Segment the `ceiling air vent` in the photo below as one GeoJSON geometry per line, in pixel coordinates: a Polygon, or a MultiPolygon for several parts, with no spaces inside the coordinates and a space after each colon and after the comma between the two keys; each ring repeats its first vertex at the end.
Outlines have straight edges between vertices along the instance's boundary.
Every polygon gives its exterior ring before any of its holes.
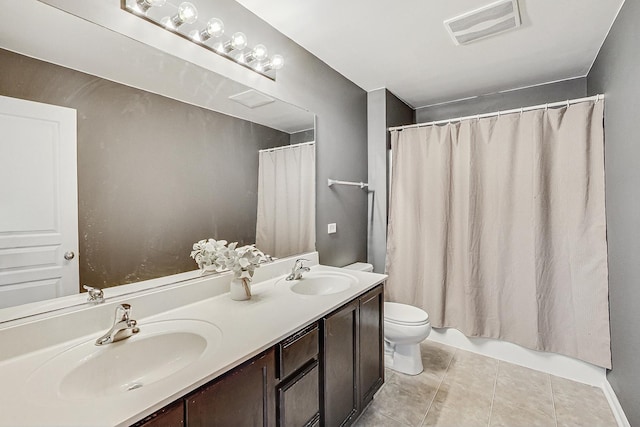
{"type": "Polygon", "coordinates": [[[247,107],[252,109],[269,104],[276,101],[275,99],[261,93],[252,89],[231,96],[228,98],[239,103],[247,107]]]}
{"type": "Polygon", "coordinates": [[[454,41],[456,45],[466,44],[510,30],[517,28],[521,25],[521,21],[518,6],[517,0],[502,0],[444,21],[444,25],[454,41]]]}

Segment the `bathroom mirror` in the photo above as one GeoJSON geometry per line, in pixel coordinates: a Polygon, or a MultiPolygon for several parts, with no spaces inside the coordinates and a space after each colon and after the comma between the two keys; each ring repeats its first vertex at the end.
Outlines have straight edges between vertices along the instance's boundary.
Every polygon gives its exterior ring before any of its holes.
{"type": "Polygon", "coordinates": [[[189,254],[193,242],[209,237],[248,244],[255,243],[258,150],[315,140],[315,115],[306,110],[264,95],[232,80],[150,46],[41,2],[26,2],[16,11],[17,16],[0,29],[0,95],[75,108],[78,113],[78,189],[80,282],[100,287],[108,287],[151,279],[197,269],[189,254]],[[251,108],[229,98],[238,94],[265,105],[251,108]],[[37,33],[47,37],[31,37],[37,33]]]}

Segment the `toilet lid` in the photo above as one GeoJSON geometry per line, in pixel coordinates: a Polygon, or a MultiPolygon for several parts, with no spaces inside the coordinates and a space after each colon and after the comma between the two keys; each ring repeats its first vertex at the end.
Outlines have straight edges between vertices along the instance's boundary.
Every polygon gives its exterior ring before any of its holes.
{"type": "Polygon", "coordinates": [[[427,312],[419,308],[404,304],[389,302],[384,302],[384,315],[385,321],[388,321],[399,324],[414,325],[419,325],[427,323],[429,319],[427,312]]]}

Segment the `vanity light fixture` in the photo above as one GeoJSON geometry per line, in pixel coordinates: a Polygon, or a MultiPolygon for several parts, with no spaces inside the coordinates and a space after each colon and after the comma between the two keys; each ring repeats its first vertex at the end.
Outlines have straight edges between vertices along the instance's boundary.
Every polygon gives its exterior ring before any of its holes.
{"type": "Polygon", "coordinates": [[[224,38],[225,26],[222,20],[218,18],[211,18],[203,24],[198,18],[198,9],[192,2],[181,2],[176,8],[176,2],[164,0],[121,0],[121,9],[126,11],[146,21],[162,27],[168,31],[251,70],[275,81],[276,71],[282,68],[284,64],[284,58],[277,54],[269,58],[266,46],[262,44],[256,44],[252,49],[247,49],[247,36],[241,31],[234,32],[230,37],[224,38]],[[210,41],[216,39],[215,43],[210,41]]]}
{"type": "Polygon", "coordinates": [[[136,4],[141,13],[145,13],[152,7],[161,7],[165,5],[166,1],[167,0],[136,0],[136,4]]]}

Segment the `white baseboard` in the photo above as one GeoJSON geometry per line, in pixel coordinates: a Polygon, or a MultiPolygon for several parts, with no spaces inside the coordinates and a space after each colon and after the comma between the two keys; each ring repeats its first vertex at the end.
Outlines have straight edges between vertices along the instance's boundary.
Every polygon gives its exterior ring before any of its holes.
{"type": "Polygon", "coordinates": [[[601,388],[610,406],[619,427],[631,427],[614,391],[606,378],[606,370],[602,368],[580,360],[558,354],[537,351],[525,348],[515,344],[494,339],[485,338],[467,337],[457,330],[452,328],[434,328],[427,339],[454,347],[550,374],[601,388]]]}
{"type": "Polygon", "coordinates": [[[627,418],[615,393],[609,382],[606,380],[602,388],[602,389],[611,409],[619,427],[631,427],[630,423],[627,418]]]}
{"type": "Polygon", "coordinates": [[[512,343],[488,338],[467,337],[457,330],[452,328],[433,329],[428,339],[468,351],[480,354],[564,378],[602,388],[606,378],[606,369],[563,355],[532,350],[512,343]]]}

